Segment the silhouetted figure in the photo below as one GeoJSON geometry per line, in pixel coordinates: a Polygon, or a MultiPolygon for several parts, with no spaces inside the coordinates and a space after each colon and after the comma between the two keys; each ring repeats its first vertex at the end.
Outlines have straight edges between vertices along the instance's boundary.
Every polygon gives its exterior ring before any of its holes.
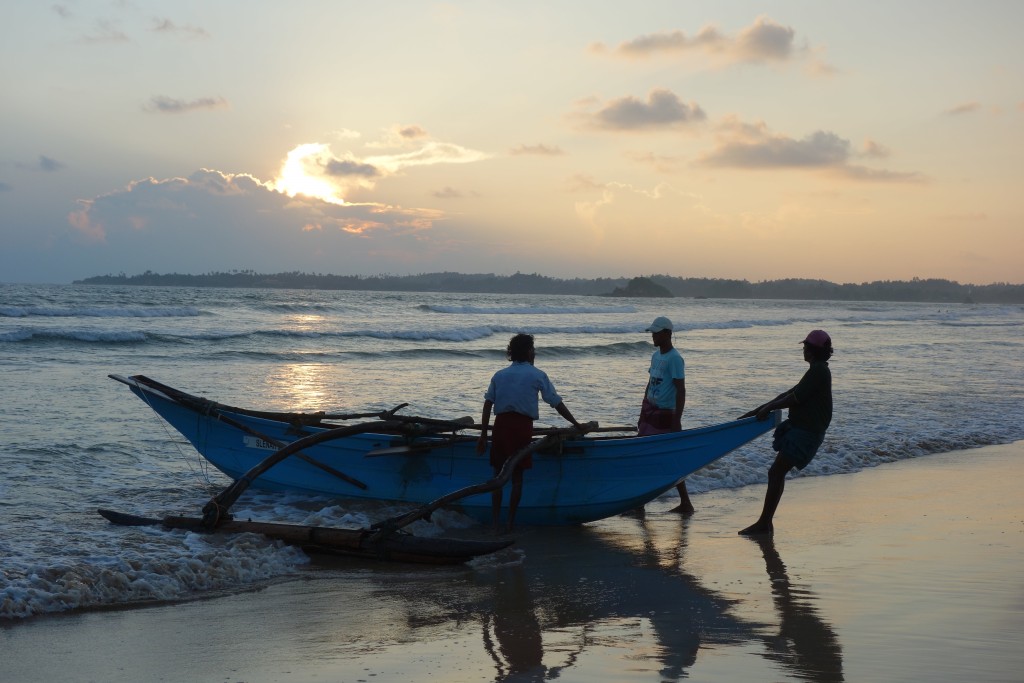
{"type": "Polygon", "coordinates": [[[768,483],[762,513],[754,524],[738,532],[742,536],[771,535],[773,531],[773,518],[784,491],[786,474],[795,467],[802,470],[811,462],[822,442],[832,417],[831,373],[827,362],[834,352],[829,334],[821,330],[812,330],[803,341],[803,358],[810,366],[797,385],[768,402],[742,415],[740,419],[756,415],[758,420],[765,421],[773,410],[789,408],[789,418],[776,428],[772,445],[777,454],[768,474],[768,483]]]}

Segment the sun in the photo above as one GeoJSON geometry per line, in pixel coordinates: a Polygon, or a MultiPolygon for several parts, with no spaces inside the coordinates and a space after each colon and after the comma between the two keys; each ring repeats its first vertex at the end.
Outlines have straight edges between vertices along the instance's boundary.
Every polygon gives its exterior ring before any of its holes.
{"type": "Polygon", "coordinates": [[[298,146],[289,152],[278,176],[273,182],[274,189],[291,197],[299,194],[343,206],[345,201],[338,193],[338,187],[328,179],[306,172],[310,164],[318,166],[317,157],[329,150],[327,145],[319,143],[311,143],[298,146]]]}

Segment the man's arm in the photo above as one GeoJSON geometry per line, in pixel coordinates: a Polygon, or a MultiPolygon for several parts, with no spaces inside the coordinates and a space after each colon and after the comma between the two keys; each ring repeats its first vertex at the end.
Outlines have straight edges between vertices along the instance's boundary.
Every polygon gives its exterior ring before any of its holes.
{"type": "Polygon", "coordinates": [[[564,402],[559,402],[555,407],[555,409],[561,416],[572,424],[577,427],[581,427],[580,423],[576,419],[565,405],[564,402]]]}
{"type": "Polygon", "coordinates": [[[476,449],[478,453],[482,453],[486,450],[487,444],[487,437],[491,412],[493,404],[492,400],[485,400],[483,405],[481,421],[481,430],[476,449]]]}
{"type": "Polygon", "coordinates": [[[673,419],[673,429],[677,431],[681,431],[681,418],[685,408],[686,396],[685,378],[673,379],[676,395],[676,400],[673,419]]]}
{"type": "Polygon", "coordinates": [[[770,401],[740,416],[740,419],[756,415],[759,421],[767,419],[768,414],[774,410],[790,408],[799,403],[793,390],[788,390],[770,401]]]}

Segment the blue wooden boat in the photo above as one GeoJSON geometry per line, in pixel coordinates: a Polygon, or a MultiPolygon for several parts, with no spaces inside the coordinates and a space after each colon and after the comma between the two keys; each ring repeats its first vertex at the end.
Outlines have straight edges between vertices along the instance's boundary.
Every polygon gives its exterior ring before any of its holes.
{"type": "MultiPolygon", "coordinates": [[[[125,385],[187,439],[206,460],[236,481],[283,447],[303,437],[308,442],[324,439],[277,463],[247,484],[257,488],[296,491],[342,498],[403,502],[422,506],[458,490],[486,482],[494,476],[487,457],[476,453],[476,435],[460,435],[463,430],[479,427],[465,422],[396,417],[392,411],[363,428],[340,428],[336,420],[366,416],[268,412],[231,407],[189,394],[144,377],[109,375],[125,385]],[[347,434],[330,441],[328,431],[347,434]]],[[[553,448],[533,454],[533,468],[527,471],[516,522],[525,525],[573,525],[617,515],[635,509],[657,498],[690,474],[771,430],[780,418],[777,412],[772,420],[758,422],[754,417],[652,437],[591,435],[564,439],[553,448]]],[[[482,492],[457,500],[451,507],[482,523],[491,522],[491,495],[482,492]]]]}

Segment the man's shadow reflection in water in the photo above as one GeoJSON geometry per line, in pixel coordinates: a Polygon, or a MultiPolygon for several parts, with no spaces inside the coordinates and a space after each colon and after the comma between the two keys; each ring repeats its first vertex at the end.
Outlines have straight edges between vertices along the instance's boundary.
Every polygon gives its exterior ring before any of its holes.
{"type": "Polygon", "coordinates": [[[604,627],[625,632],[621,646],[658,663],[662,680],[680,680],[696,661],[701,644],[736,644],[755,640],[769,625],[741,621],[731,614],[735,602],[703,587],[697,578],[683,571],[686,542],[684,524],[676,515],[653,522],[638,518],[639,529],[626,519],[605,527],[530,531],[520,538],[526,559],[524,564],[481,572],[491,589],[491,605],[483,610],[484,645],[497,667],[496,681],[552,681],[577,663],[596,642],[608,643],[609,636],[600,635],[604,627]],[[542,633],[562,631],[556,657],[560,665],[544,667],[542,633]],[[566,650],[565,629],[581,629],[572,648],[566,650]]]}
{"type": "Polygon", "coordinates": [[[542,630],[531,598],[524,568],[520,565],[497,569],[494,576],[495,590],[493,612],[484,615],[484,648],[495,662],[497,669],[496,681],[544,681],[548,670],[542,663],[543,653],[542,630]]]}
{"type": "Polygon", "coordinates": [[[817,597],[807,588],[794,588],[788,576],[786,568],[774,545],[773,538],[769,537],[750,537],[760,548],[764,558],[767,572],[771,581],[773,601],[780,618],[778,635],[762,639],[768,651],[765,657],[779,663],[799,678],[817,683],[828,683],[844,681],[842,655],[842,649],[837,636],[830,626],[821,619],[813,604],[817,597]]]}

